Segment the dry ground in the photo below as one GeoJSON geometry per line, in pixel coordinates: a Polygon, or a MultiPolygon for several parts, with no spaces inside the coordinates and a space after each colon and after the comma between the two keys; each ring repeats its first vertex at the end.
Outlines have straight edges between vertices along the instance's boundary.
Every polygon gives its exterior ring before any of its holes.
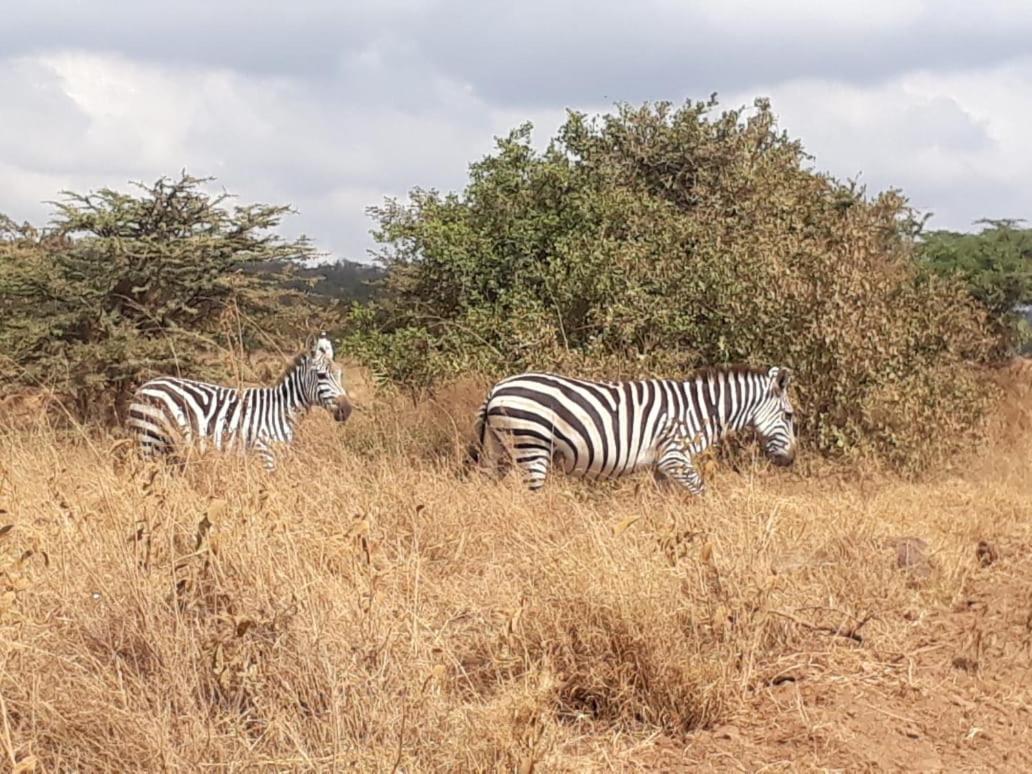
{"type": "Polygon", "coordinates": [[[0,432],[0,760],[21,771],[237,770],[564,771],[613,770],[1030,769],[1032,589],[1032,377],[1008,401],[995,444],[948,471],[916,484],[884,476],[860,476],[805,460],[788,472],[755,465],[741,472],[713,471],[705,501],[657,489],[648,476],[598,488],[554,478],[540,495],[460,471],[455,463],[479,390],[458,387],[420,408],[356,391],[364,407],[345,428],[316,413],[305,421],[297,449],[271,477],[254,461],[196,457],[183,475],[126,460],[116,438],[30,426],[0,432]]]}

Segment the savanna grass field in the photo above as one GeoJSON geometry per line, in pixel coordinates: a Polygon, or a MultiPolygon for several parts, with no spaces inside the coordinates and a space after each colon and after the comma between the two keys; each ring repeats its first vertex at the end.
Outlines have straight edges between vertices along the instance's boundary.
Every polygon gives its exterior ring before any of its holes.
{"type": "Polygon", "coordinates": [[[658,486],[648,474],[599,486],[554,475],[538,495],[525,491],[514,474],[499,481],[462,465],[473,416],[487,384],[473,379],[451,383],[423,402],[376,391],[361,368],[346,366],[347,383],[358,409],[343,427],[317,409],[302,421],[297,445],[270,476],[253,457],[191,456],[184,471],[135,459],[123,432],[48,422],[35,398],[12,396],[0,409],[0,754],[12,771],[456,771],[1029,769],[1032,627],[1032,365],[1019,361],[984,376],[1005,388],[987,442],[917,480],[825,461],[802,446],[795,468],[774,469],[758,454],[740,454],[736,465],[708,462],[705,499],[658,486]]]}

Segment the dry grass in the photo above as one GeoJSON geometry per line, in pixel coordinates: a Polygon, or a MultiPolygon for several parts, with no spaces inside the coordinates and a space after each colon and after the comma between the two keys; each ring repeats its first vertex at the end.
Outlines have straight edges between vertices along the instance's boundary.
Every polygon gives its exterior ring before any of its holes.
{"type": "Polygon", "coordinates": [[[1030,451],[1029,398],[1013,399],[1006,446],[977,454],[970,469],[918,483],[850,475],[812,463],[795,470],[715,471],[705,502],[657,489],[647,476],[597,488],[555,477],[537,497],[523,491],[515,479],[498,483],[463,473],[456,462],[471,415],[482,393],[478,385],[457,386],[426,406],[375,400],[358,384],[360,411],[344,429],[316,413],[305,422],[296,451],[269,477],[255,460],[197,458],[184,475],[123,460],[115,438],[25,426],[0,434],[0,523],[14,526],[0,537],[0,759],[47,771],[359,768],[363,770],[576,770],[641,766],[659,739],[684,754],[698,730],[736,721],[760,692],[813,669],[844,682],[876,682],[913,647],[915,627],[960,599],[981,568],[974,547],[982,539],[1004,550],[1032,542],[1030,451]],[[908,568],[897,567],[897,540],[912,535],[928,543],[908,568]]]}

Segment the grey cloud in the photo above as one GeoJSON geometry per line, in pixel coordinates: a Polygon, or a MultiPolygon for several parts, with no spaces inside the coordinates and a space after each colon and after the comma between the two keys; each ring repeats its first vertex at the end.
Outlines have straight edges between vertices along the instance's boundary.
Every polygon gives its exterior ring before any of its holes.
{"type": "Polygon", "coordinates": [[[182,0],[172,3],[148,3],[131,0],[106,0],[102,2],[76,2],[68,0],[39,0],[31,3],[19,3],[6,10],[0,33],[0,55],[11,56],[72,49],[121,54],[138,60],[229,68],[265,74],[333,73],[340,52],[360,45],[376,32],[378,14],[370,9],[376,6],[347,3],[292,3],[239,0],[182,0]]]}
{"type": "Polygon", "coordinates": [[[894,127],[896,139],[908,142],[917,148],[922,144],[931,144],[946,150],[962,151],[974,151],[988,149],[993,145],[985,124],[978,121],[961,107],[956,100],[941,96],[928,101],[907,106],[894,127]]]}
{"type": "Polygon", "coordinates": [[[717,13],[709,4],[602,0],[557,3],[533,0],[518,3],[462,2],[454,0],[371,3],[310,2],[300,3],[190,0],[161,4],[108,0],[102,4],[41,0],[17,5],[7,12],[0,34],[0,56],[72,48],[119,53],[137,60],[227,68],[245,72],[325,81],[352,98],[376,97],[363,87],[363,55],[377,56],[411,77],[394,80],[402,98],[419,107],[420,90],[409,88],[430,70],[471,85],[482,98],[496,105],[559,106],[695,96],[747,88],[756,83],[817,76],[854,82],[869,82],[914,68],[955,69],[986,66],[1031,52],[1032,14],[1021,14],[1011,24],[999,24],[982,5],[951,0],[922,5],[919,12],[901,15],[899,23],[868,26],[823,15],[755,18],[745,8],[717,13]]]}
{"type": "Polygon", "coordinates": [[[984,24],[977,4],[928,3],[920,16],[882,29],[866,30],[817,24],[750,25],[747,17],[717,20],[703,10],[675,16],[643,3],[614,3],[602,8],[591,2],[557,4],[542,2],[456,5],[452,23],[414,31],[427,60],[454,77],[468,79],[482,96],[492,102],[531,105],[674,99],[745,89],[758,83],[810,77],[867,84],[911,69],[954,70],[988,66],[1032,52],[1032,19],[1009,25],[984,24]]]}
{"type": "Polygon", "coordinates": [[[335,88],[295,78],[287,80],[201,70],[149,67],[124,58],[86,57],[59,58],[54,65],[29,59],[0,60],[0,86],[7,100],[0,128],[0,212],[40,223],[50,211],[40,200],[54,198],[60,189],[86,190],[108,185],[124,189],[130,179],[148,181],[183,168],[196,175],[216,175],[219,183],[245,200],[294,204],[301,215],[285,219],[283,233],[307,232],[319,245],[339,255],[363,259],[370,242],[365,208],[420,184],[450,189],[462,186],[468,161],[489,150],[496,119],[467,91],[432,73],[394,71],[390,61],[374,55],[355,58],[355,78],[367,92],[356,99],[347,83],[335,88]],[[411,98],[398,100],[396,95],[407,91],[411,98]],[[68,94],[79,93],[82,106],[68,94]]]}
{"type": "Polygon", "coordinates": [[[23,164],[41,166],[81,163],[82,159],[75,156],[75,138],[82,136],[88,127],[89,121],[64,91],[59,80],[51,70],[30,62],[6,66],[0,60],[0,93],[4,94],[3,118],[0,122],[0,158],[7,159],[17,158],[23,164]]]}
{"type": "Polygon", "coordinates": [[[976,231],[980,229],[976,222],[984,218],[1003,219],[1010,218],[1032,221],[1032,197],[1025,187],[973,173],[960,185],[943,184],[929,181],[918,176],[905,175],[899,182],[912,205],[921,212],[930,215],[926,228],[931,230],[942,229],[961,231],[976,231]]]}
{"type": "Polygon", "coordinates": [[[935,225],[965,228],[982,214],[1019,214],[1032,206],[1027,189],[1016,184],[1030,166],[1023,139],[999,141],[1000,126],[1025,126],[1019,93],[1030,83],[1032,57],[1008,76],[1015,94],[980,106],[970,90],[954,99],[950,88],[910,91],[894,75],[906,71],[974,73],[980,83],[997,84],[992,64],[1029,51],[1032,12],[1021,11],[1008,18],[960,3],[883,2],[874,21],[826,12],[818,19],[747,13],[731,0],[721,6],[662,0],[638,3],[543,2],[499,3],[405,0],[382,3],[182,2],[165,4],[39,1],[11,6],[0,25],[0,211],[39,221],[47,210],[34,204],[66,187],[82,190],[171,174],[184,167],[194,174],[209,175],[245,201],[292,202],[301,212],[282,227],[287,235],[304,231],[334,254],[361,259],[371,244],[365,208],[416,186],[453,190],[463,186],[468,163],[490,150],[492,138],[530,117],[538,125],[537,141],[546,140],[566,106],[592,111],[618,100],[699,98],[719,90],[729,105],[748,104],[756,94],[770,95],[788,130],[817,155],[817,166],[841,177],[862,171],[874,190],[899,184],[918,206],[936,211],[935,225]],[[53,64],[70,51],[92,53],[92,61],[53,64]]]}

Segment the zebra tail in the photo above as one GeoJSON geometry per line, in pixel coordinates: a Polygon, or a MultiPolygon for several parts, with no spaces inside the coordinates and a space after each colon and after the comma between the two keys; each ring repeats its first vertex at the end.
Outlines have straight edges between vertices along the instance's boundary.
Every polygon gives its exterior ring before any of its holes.
{"type": "Polygon", "coordinates": [[[474,427],[475,437],[470,443],[467,448],[466,461],[466,465],[476,465],[480,463],[485,441],[488,400],[485,400],[478,411],[474,427]]]}

